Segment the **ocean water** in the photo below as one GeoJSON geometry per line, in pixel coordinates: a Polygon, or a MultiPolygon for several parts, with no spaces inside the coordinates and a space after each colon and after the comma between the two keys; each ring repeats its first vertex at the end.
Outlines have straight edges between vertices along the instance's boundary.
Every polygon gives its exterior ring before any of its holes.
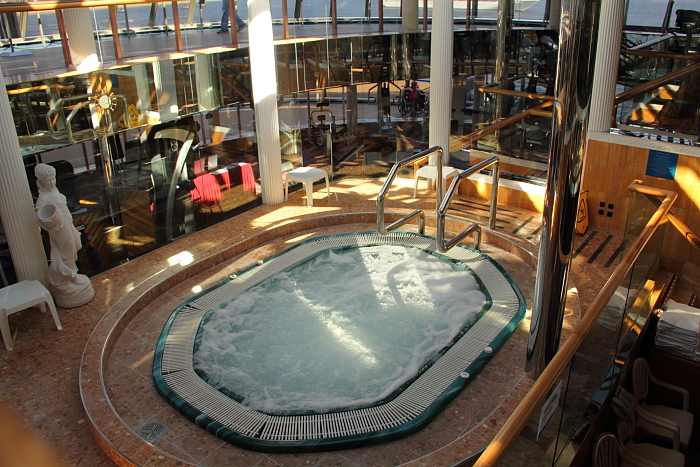
{"type": "MultiPolygon", "coordinates": [[[[629,0],[628,17],[627,23],[631,25],[660,27],[669,0],[629,0]]],[[[363,18],[365,14],[364,1],[354,0],[337,0],[338,14],[340,18],[363,18]]],[[[330,0],[303,0],[303,13],[305,18],[321,18],[330,16],[330,0]]],[[[127,10],[130,27],[137,28],[147,26],[151,9],[151,5],[128,5],[127,10]]],[[[204,0],[201,16],[204,22],[219,22],[221,17],[221,0],[204,0]]],[[[524,11],[516,12],[516,18],[530,20],[543,18],[546,0],[540,0],[538,3],[524,11]]],[[[107,8],[91,8],[93,28],[99,30],[108,30],[109,26],[107,8]]],[[[164,10],[168,25],[173,26],[171,3],[162,3],[156,7],[156,25],[162,26],[164,22],[164,10]]],[[[41,12],[40,18],[45,34],[58,34],[54,12],[41,12]]],[[[671,23],[673,28],[675,20],[675,11],[679,9],[691,9],[700,10],[700,3],[696,0],[675,0],[671,23]]],[[[39,35],[38,20],[36,13],[29,13],[27,35],[31,37],[39,35]]],[[[271,1],[271,11],[273,19],[282,20],[281,1],[271,1]]],[[[178,2],[181,24],[185,23],[188,14],[189,2],[178,2]]],[[[400,9],[384,7],[384,17],[400,17],[400,9]]],[[[126,27],[126,19],[124,8],[120,8],[117,17],[120,29],[126,27]]],[[[238,1],[238,12],[243,19],[247,19],[247,9],[246,2],[238,1]]],[[[288,0],[289,17],[294,18],[295,0],[288,0]]],[[[486,18],[496,18],[496,11],[484,11],[480,16],[486,18]]],[[[373,0],[371,15],[376,18],[378,14],[378,2],[373,0]]],[[[194,23],[200,22],[199,4],[195,4],[194,23]]],[[[455,17],[465,15],[464,11],[456,10],[455,17]]],[[[423,13],[420,7],[419,12],[421,19],[423,13]]],[[[422,0],[418,3],[422,6],[422,0]]]]}
{"type": "Polygon", "coordinates": [[[210,313],[201,328],[199,342],[194,355],[195,369],[206,374],[210,383],[218,389],[238,394],[241,404],[266,413],[321,412],[368,405],[386,398],[417,375],[421,368],[454,340],[466,326],[471,325],[486,303],[486,297],[473,276],[462,265],[444,261],[419,249],[397,246],[377,246],[326,251],[266,280],[210,313]]]}

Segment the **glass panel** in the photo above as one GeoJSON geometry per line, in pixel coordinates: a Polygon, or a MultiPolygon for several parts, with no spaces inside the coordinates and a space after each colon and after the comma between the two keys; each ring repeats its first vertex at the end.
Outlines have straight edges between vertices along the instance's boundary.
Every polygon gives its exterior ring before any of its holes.
{"type": "MultiPolygon", "coordinates": [[[[669,283],[672,274],[685,267],[685,262],[674,260],[684,254],[679,247],[677,255],[669,253],[677,248],[676,244],[688,244],[677,231],[666,223],[659,228],[636,260],[629,274],[621,282],[572,359],[563,382],[564,389],[556,416],[538,441],[537,432],[540,411],[536,412],[526,429],[521,432],[519,438],[507,453],[502,465],[517,465],[523,458],[536,459],[540,465],[569,465],[587,437],[592,426],[597,425],[597,418],[627,359],[653,307],[651,300],[653,293],[669,283]],[[672,264],[676,270],[667,270],[667,264],[672,264]]],[[[634,242],[660,203],[658,199],[633,193],[629,212],[624,243],[629,246],[634,242]]],[[[697,252],[690,257],[698,258],[697,252]]]]}
{"type": "MultiPolygon", "coordinates": [[[[651,91],[631,96],[619,103],[615,116],[617,131],[654,140],[658,140],[690,145],[697,145],[697,135],[700,130],[700,123],[696,117],[698,106],[696,91],[700,77],[700,73],[695,73],[660,85],[651,91]]],[[[658,79],[671,72],[678,72],[693,62],[664,57],[644,56],[637,55],[629,49],[621,58],[621,74],[624,78],[618,81],[617,94],[631,90],[651,80],[658,79]]],[[[642,52],[663,52],[684,53],[686,49],[686,38],[682,33],[659,41],[660,37],[635,35],[627,37],[630,46],[639,41],[647,45],[640,48],[642,52]]]]}
{"type": "MultiPolygon", "coordinates": [[[[626,19],[626,24],[630,26],[641,26],[661,28],[666,11],[668,2],[655,2],[647,0],[628,0],[627,4],[626,19]]],[[[676,11],[682,9],[697,9],[699,4],[694,0],[675,0],[672,14],[670,18],[670,26],[674,27],[676,18],[676,11]]]]}

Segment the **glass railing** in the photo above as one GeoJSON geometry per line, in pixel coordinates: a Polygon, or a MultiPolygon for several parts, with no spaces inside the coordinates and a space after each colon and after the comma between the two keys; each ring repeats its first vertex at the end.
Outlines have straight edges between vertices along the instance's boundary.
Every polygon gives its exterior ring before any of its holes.
{"type": "Polygon", "coordinates": [[[620,77],[618,81],[615,118],[617,130],[638,136],[643,136],[650,139],[689,145],[697,145],[700,131],[700,123],[697,118],[698,106],[697,93],[695,84],[700,73],[700,62],[696,53],[687,54],[687,47],[693,49],[697,48],[697,37],[687,44],[684,34],[673,33],[665,35],[649,36],[647,42],[629,48],[621,55],[620,77]]]}
{"type": "Polygon", "coordinates": [[[565,466],[577,461],[584,466],[600,423],[601,409],[616,385],[626,361],[661,293],[678,269],[677,264],[669,269],[665,258],[675,248],[674,243],[688,243],[680,239],[678,230],[668,225],[669,209],[676,198],[676,194],[631,184],[632,195],[624,240],[625,250],[615,270],[588,310],[582,313],[581,321],[566,339],[560,349],[511,417],[477,461],[475,465],[521,465],[529,463],[524,458],[540,465],[565,466]]]}
{"type": "MultiPolygon", "coordinates": [[[[174,24],[172,2],[166,1],[162,3],[118,5],[116,18],[118,28],[125,34],[128,29],[134,32],[165,32],[167,28],[172,29],[174,24]]],[[[291,37],[305,37],[302,28],[304,23],[331,22],[331,0],[287,0],[287,13],[291,37]]],[[[183,28],[207,28],[218,26],[222,15],[222,0],[177,1],[179,22],[183,28]]],[[[19,18],[10,20],[11,25],[17,24],[15,38],[38,39],[43,34],[48,39],[57,39],[59,35],[55,12],[51,11],[29,12],[26,16],[26,26],[22,27],[19,18]]],[[[379,1],[368,2],[349,0],[337,0],[337,20],[346,23],[377,23],[379,16],[379,1]]],[[[467,0],[458,0],[454,2],[455,23],[483,21],[495,22],[497,16],[497,1],[471,1],[472,10],[467,11],[467,0]]],[[[542,22],[545,14],[545,2],[541,0],[514,0],[514,21],[542,22]]],[[[94,31],[111,35],[108,8],[103,6],[90,8],[94,31]]],[[[383,0],[383,19],[390,23],[396,23],[401,17],[400,0],[383,0]]],[[[280,24],[284,18],[281,1],[270,2],[271,15],[274,22],[280,24]]],[[[423,0],[419,0],[419,24],[425,18],[432,19],[432,0],[428,1],[428,9],[424,13],[423,0]]],[[[246,2],[237,2],[237,12],[243,20],[247,20],[248,15],[246,2]]]]}
{"type": "MultiPolygon", "coordinates": [[[[261,203],[255,119],[248,48],[225,48],[178,55],[171,59],[136,60],[87,73],[74,72],[39,80],[13,83],[6,86],[30,185],[36,194],[32,169],[39,162],[54,164],[59,172],[59,189],[66,194],[76,222],[83,226],[83,245],[79,260],[80,270],[90,276],[176,239],[230,217],[261,203]],[[192,140],[186,150],[183,140],[155,137],[171,127],[182,128],[192,140]],[[104,96],[108,106],[98,107],[96,98],[104,96]]],[[[317,38],[277,44],[278,107],[282,161],[286,170],[301,165],[323,168],[332,178],[385,178],[394,163],[428,148],[430,95],[429,33],[418,33],[377,36],[352,36],[327,39],[317,38]]],[[[471,119],[476,114],[479,125],[487,120],[474,111],[475,95],[484,102],[491,96],[476,89],[486,83],[481,78],[493,74],[492,36],[481,31],[469,31],[456,34],[455,102],[453,138],[457,140],[474,129],[471,119]]],[[[547,169],[544,161],[524,166],[516,158],[543,155],[536,130],[542,117],[534,114],[497,135],[516,157],[504,163],[506,175],[535,179],[547,169]]],[[[451,153],[456,167],[469,166],[467,143],[451,153]]],[[[512,111],[537,105],[537,99],[514,97],[512,111]]],[[[526,60],[514,53],[511,69],[518,70],[526,60]]],[[[413,170],[407,166],[397,177],[413,179],[413,170]]],[[[535,83],[514,81],[519,88],[535,83]]],[[[538,92],[546,88],[542,83],[533,85],[538,92]]]]}

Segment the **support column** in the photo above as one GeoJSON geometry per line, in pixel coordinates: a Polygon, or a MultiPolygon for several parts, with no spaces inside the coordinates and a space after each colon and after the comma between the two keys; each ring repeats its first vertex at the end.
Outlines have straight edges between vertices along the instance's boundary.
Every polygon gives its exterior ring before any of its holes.
{"type": "MultiPolygon", "coordinates": [[[[0,214],[16,274],[18,281],[27,280],[39,280],[46,285],[45,278],[48,266],[40,234],[40,229],[35,220],[33,201],[26,174],[9,101],[4,84],[0,93],[0,130],[3,136],[0,146],[0,214]]],[[[3,72],[0,68],[0,77],[3,72]]]]}
{"type": "Polygon", "coordinates": [[[256,124],[256,133],[262,191],[262,199],[264,204],[281,204],[284,200],[281,165],[281,149],[279,131],[279,123],[277,105],[277,87],[276,58],[274,53],[273,34],[269,0],[247,0],[249,23],[249,37],[251,76],[256,124]]]}
{"type": "Polygon", "coordinates": [[[547,19],[548,21],[548,29],[553,30],[558,30],[560,27],[562,13],[561,6],[562,0],[550,0],[549,9],[547,13],[548,15],[547,19]]]}
{"type": "Polygon", "coordinates": [[[153,63],[153,72],[159,113],[161,122],[167,122],[179,119],[179,109],[177,99],[177,93],[176,80],[173,60],[160,60],[153,63]]]}
{"type": "Polygon", "coordinates": [[[70,8],[63,11],[72,61],[79,71],[90,71],[96,68],[100,62],[96,47],[92,26],[92,20],[88,8],[70,8]]]}
{"type": "Polygon", "coordinates": [[[135,103],[139,112],[139,125],[149,122],[152,110],[151,99],[151,93],[152,89],[148,84],[154,80],[150,78],[146,64],[138,64],[131,66],[134,74],[136,88],[138,99],[136,103],[135,103]]]}
{"type": "Polygon", "coordinates": [[[356,85],[348,85],[346,89],[347,89],[347,106],[346,110],[347,132],[352,133],[357,127],[357,122],[358,118],[357,111],[357,98],[358,94],[356,85]]]}
{"type": "Polygon", "coordinates": [[[599,2],[591,0],[563,0],[562,5],[562,15],[554,107],[552,119],[553,124],[549,158],[549,164],[542,222],[542,226],[527,354],[528,368],[536,379],[558,350],[566,302],[568,273],[572,254],[583,158],[586,149],[587,123],[594,69],[599,10],[599,2]]]}
{"type": "MultiPolygon", "coordinates": [[[[494,79],[500,89],[507,89],[508,85],[508,73],[509,45],[508,36],[512,28],[512,23],[514,8],[513,0],[499,0],[497,28],[497,44],[494,79]]],[[[507,100],[504,95],[497,94],[494,96],[493,123],[495,123],[505,114],[507,109],[503,109],[503,105],[507,100]]]]}
{"type": "Polygon", "coordinates": [[[608,133],[612,123],[620,52],[620,46],[623,29],[624,13],[624,2],[617,0],[601,0],[601,7],[598,45],[596,55],[596,64],[593,81],[593,88],[589,124],[589,131],[598,131],[608,133]]]}
{"type": "Polygon", "coordinates": [[[419,24],[419,17],[418,0],[402,0],[401,11],[402,18],[402,22],[400,31],[405,33],[406,32],[410,32],[418,30],[419,24]]]}
{"type": "Polygon", "coordinates": [[[221,102],[219,96],[217,82],[217,78],[214,74],[215,67],[213,66],[211,54],[194,55],[195,70],[197,78],[196,82],[197,100],[199,111],[206,111],[213,110],[221,106],[221,102]]]}
{"type": "Polygon", "coordinates": [[[438,146],[442,147],[444,151],[443,161],[446,165],[449,160],[451,104],[451,96],[453,84],[452,76],[453,60],[453,3],[446,1],[433,3],[432,18],[431,47],[430,98],[429,133],[429,147],[438,146]]]}

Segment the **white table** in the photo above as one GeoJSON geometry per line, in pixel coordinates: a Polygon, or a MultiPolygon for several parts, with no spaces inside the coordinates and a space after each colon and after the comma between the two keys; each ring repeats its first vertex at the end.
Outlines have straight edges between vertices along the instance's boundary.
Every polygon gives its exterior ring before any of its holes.
{"type": "Polygon", "coordinates": [[[8,319],[9,315],[38,304],[40,308],[41,312],[45,312],[45,304],[48,304],[55,323],[59,331],[62,327],[53,300],[48,290],[37,280],[23,281],[0,289],[0,330],[7,350],[10,351],[13,347],[12,337],[9,326],[8,319]]]}
{"type": "Polygon", "coordinates": [[[330,192],[329,181],[327,172],[321,169],[312,167],[300,167],[286,173],[285,183],[284,187],[285,193],[285,202],[288,198],[288,182],[293,181],[302,182],[306,190],[307,204],[309,207],[313,207],[313,183],[318,180],[325,179],[328,196],[332,193],[330,192]]]}

